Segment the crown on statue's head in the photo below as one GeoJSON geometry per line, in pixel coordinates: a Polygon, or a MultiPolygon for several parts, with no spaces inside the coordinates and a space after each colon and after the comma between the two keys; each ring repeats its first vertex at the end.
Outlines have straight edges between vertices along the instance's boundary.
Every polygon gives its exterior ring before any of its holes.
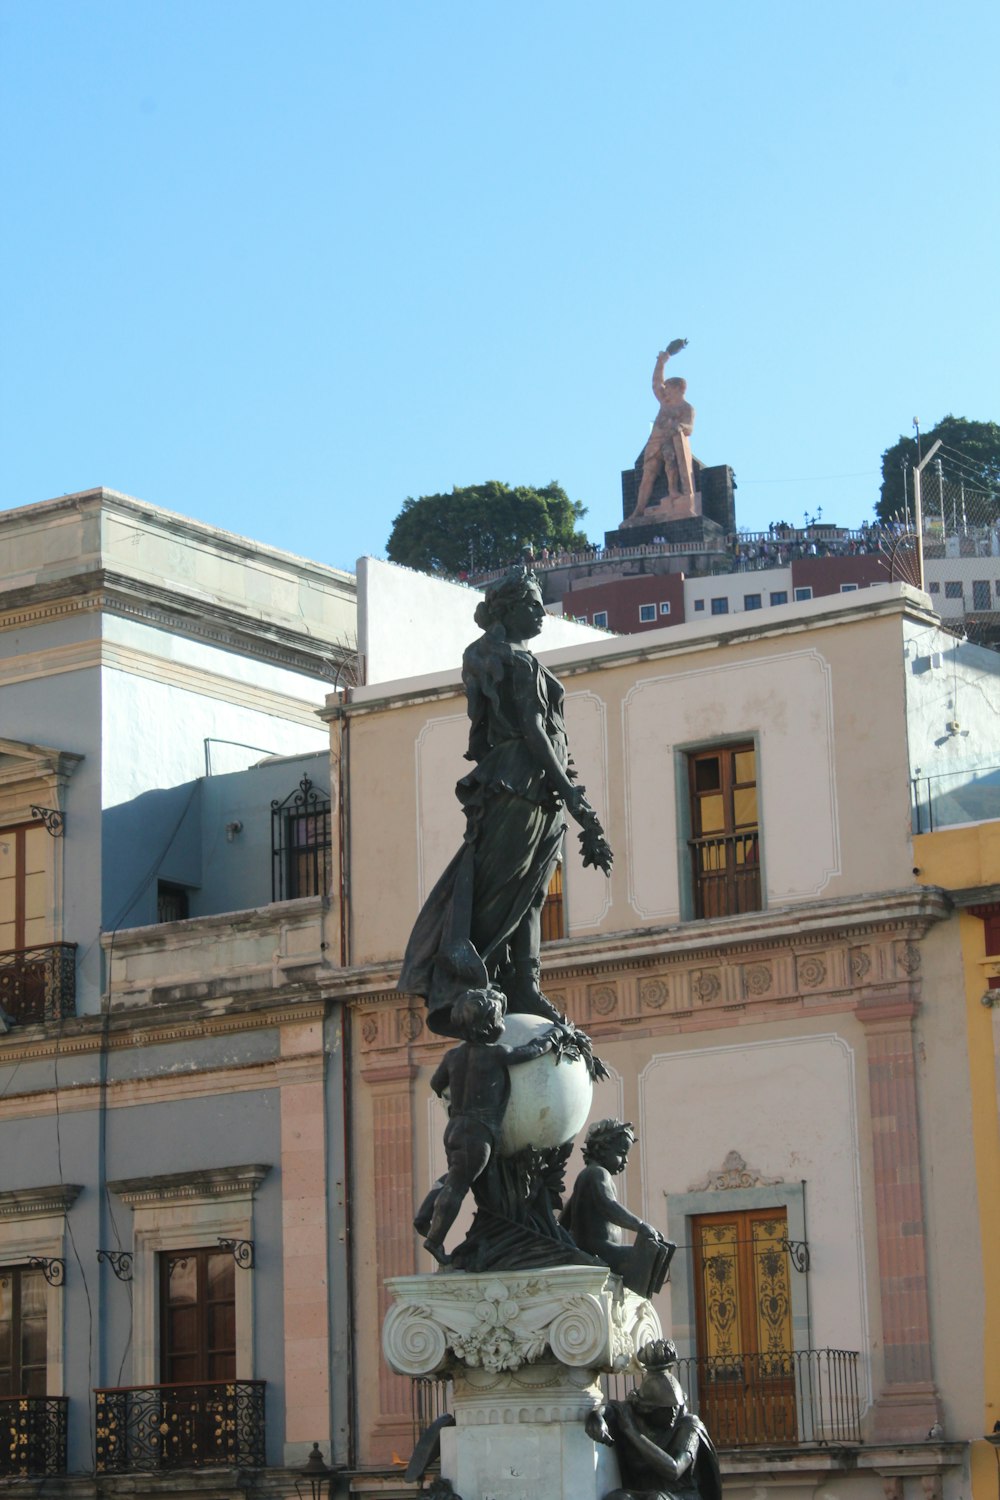
{"type": "Polygon", "coordinates": [[[659,1339],[646,1342],[636,1354],[637,1361],[647,1372],[654,1373],[666,1370],[678,1360],[677,1350],[673,1341],[668,1339],[659,1339]]]}

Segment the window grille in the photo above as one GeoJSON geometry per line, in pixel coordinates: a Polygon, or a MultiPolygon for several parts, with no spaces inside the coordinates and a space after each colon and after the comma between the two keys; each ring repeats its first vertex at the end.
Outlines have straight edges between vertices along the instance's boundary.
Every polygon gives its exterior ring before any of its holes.
{"type": "Polygon", "coordinates": [[[331,799],[304,776],[296,789],[283,799],[272,801],[272,901],[279,901],[324,894],[329,890],[332,865],[331,832],[331,799]]]}

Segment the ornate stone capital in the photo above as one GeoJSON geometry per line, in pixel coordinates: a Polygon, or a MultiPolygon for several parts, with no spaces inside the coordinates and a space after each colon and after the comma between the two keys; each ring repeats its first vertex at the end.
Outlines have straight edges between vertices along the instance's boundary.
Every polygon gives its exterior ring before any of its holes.
{"type": "Polygon", "coordinates": [[[400,1375],[428,1376],[455,1364],[508,1372],[552,1357],[569,1368],[613,1370],[626,1369],[642,1342],[661,1336],[658,1318],[650,1302],[624,1289],[620,1279],[601,1266],[552,1268],[480,1274],[439,1274],[390,1278],[385,1287],[394,1300],[383,1325],[383,1350],[390,1367],[400,1375]]]}

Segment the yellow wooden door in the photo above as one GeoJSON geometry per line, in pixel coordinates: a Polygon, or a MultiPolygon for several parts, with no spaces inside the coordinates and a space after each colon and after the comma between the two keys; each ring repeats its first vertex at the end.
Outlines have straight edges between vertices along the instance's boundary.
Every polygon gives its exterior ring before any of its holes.
{"type": "Polygon", "coordinates": [[[719,1446],[731,1446],[795,1442],[797,1436],[789,1255],[787,1251],[787,1216],[784,1208],[702,1215],[693,1220],[698,1355],[698,1401],[701,1415],[719,1446]]]}

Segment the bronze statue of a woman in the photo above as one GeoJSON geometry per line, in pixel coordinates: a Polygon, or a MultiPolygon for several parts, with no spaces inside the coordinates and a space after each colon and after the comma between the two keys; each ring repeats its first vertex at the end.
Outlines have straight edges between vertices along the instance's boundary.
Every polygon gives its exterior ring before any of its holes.
{"type": "Polygon", "coordinates": [[[554,1021],[561,1017],[539,989],[542,906],[562,848],[566,809],[581,827],[582,861],[611,873],[612,855],[597,816],[575,778],[563,716],[564,689],[525,644],[540,633],[545,613],[534,574],[521,567],[489,587],[474,616],[484,633],[463,653],[463,678],[471,724],[468,757],[476,767],[459,781],[455,791],[466,813],[465,841],[433,889],[417,919],[404,958],[398,989],[427,999],[429,1027],[443,1036],[463,1036],[451,1012],[464,995],[491,987],[502,992],[508,1013],[525,1013],[554,1021]]]}

